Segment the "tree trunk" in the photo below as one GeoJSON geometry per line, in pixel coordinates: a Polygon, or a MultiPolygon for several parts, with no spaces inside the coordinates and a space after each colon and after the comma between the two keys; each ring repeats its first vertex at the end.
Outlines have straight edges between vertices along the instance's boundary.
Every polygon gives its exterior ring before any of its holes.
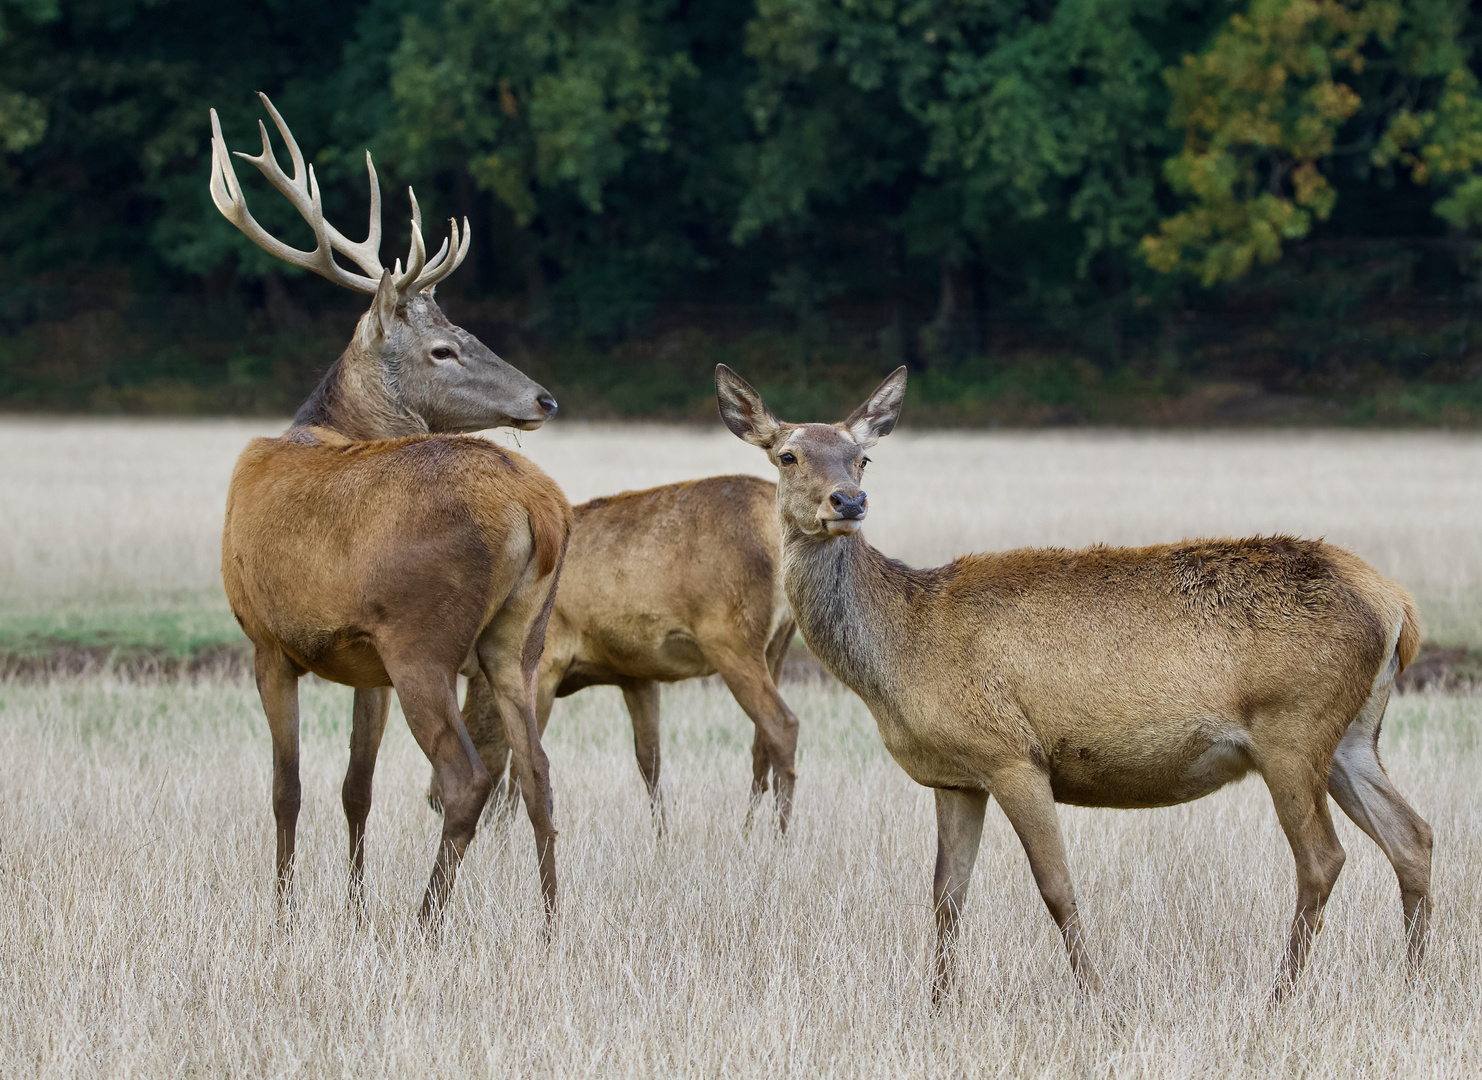
{"type": "Polygon", "coordinates": [[[920,332],[920,350],[926,367],[938,370],[951,370],[972,350],[974,334],[974,293],[972,277],[967,267],[953,262],[949,255],[943,254],[941,261],[939,300],[935,316],[920,332]]]}

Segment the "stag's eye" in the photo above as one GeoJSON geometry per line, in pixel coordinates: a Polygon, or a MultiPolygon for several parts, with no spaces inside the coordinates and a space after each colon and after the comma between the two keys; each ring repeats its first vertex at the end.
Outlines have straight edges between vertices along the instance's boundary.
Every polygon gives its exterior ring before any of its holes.
{"type": "Polygon", "coordinates": [[[791,465],[795,464],[797,460],[794,454],[790,452],[784,452],[779,455],[779,462],[783,465],[791,465]]]}
{"type": "Polygon", "coordinates": [[[436,359],[443,360],[451,358],[455,355],[452,349],[444,346],[440,346],[431,350],[432,357],[436,359]]]}

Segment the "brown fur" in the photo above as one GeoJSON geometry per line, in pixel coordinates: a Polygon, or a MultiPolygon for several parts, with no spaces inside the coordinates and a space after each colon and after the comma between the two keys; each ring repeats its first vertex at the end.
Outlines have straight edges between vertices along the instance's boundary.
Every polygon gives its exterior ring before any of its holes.
{"type": "Polygon", "coordinates": [[[223,215],[269,253],[374,298],[347,345],[281,438],[253,440],[236,464],[229,491],[223,537],[222,577],[233,612],[254,645],[256,680],[273,739],[279,899],[289,899],[299,805],[297,680],[307,671],[356,688],[350,761],[341,794],[349,831],[352,894],[358,898],[375,761],[395,687],[411,731],[434,766],[447,806],[442,839],[421,910],[427,922],[441,909],[492,785],[456,707],[456,680],[460,669],[482,671],[507,733],[534,830],[547,915],[554,912],[556,881],[548,766],[535,724],[532,675],[572,518],[561,490],[534,465],[483,440],[449,434],[503,426],[534,429],[558,408],[546,391],[444,316],[431,291],[468,253],[467,222],[428,266],[413,196],[413,247],[405,272],[380,265],[379,184],[367,153],[372,209],[367,241],[354,244],[327,224],[301,152],[282,116],[260,95],[289,151],[295,175],[281,170],[263,127],[263,154],[247,157],[297,209],[316,234],[312,253],[289,248],[266,233],[250,215],[214,111],[210,194],[223,215]],[[353,261],[364,274],[348,271],[335,256],[353,261]]]}
{"type": "MultiPolygon", "coordinates": [[[[787,826],[795,777],[796,720],[778,692],[775,680],[795,628],[781,586],[775,484],[749,476],[721,476],[595,499],[578,507],[538,675],[537,716],[543,734],[554,699],[593,685],[622,686],[634,728],[636,754],[657,815],[663,813],[659,785],[658,684],[719,673],[756,726],[753,753],[753,799],[762,796],[772,776],[781,826],[787,826]]],[[[464,707],[464,719],[488,769],[497,776],[503,772],[508,749],[482,680],[474,675],[464,707]]],[[[428,799],[436,806],[440,798],[434,778],[428,799]]]]}
{"type": "Polygon", "coordinates": [[[1326,810],[1328,792],[1389,855],[1399,878],[1412,959],[1423,953],[1429,908],[1430,829],[1394,789],[1377,760],[1377,736],[1394,676],[1413,657],[1419,633],[1413,602],[1403,590],[1343,548],[1290,537],[1200,540],[1140,548],[1028,549],[963,557],[938,569],[916,570],[883,556],[858,535],[865,507],[863,451],[894,425],[904,387],[904,369],[891,376],[851,418],[838,425],[780,423],[748,386],[723,367],[717,377],[723,417],[734,432],[764,449],[778,466],[786,591],[806,642],[824,664],[871,707],[886,747],[913,779],[936,790],[939,840],[935,886],[939,936],[936,997],[948,986],[951,943],[976,855],[988,796],[997,799],[1021,840],[1046,903],[1061,928],[1076,976],[1094,987],[1053,803],[1129,808],[1170,805],[1199,798],[1253,770],[1264,777],[1296,858],[1299,896],[1279,994],[1297,976],[1344,857],[1326,810]]]}
{"type": "MultiPolygon", "coordinates": [[[[423,908],[429,918],[443,902],[492,782],[469,742],[452,696],[457,673],[472,659],[492,669],[491,678],[527,701],[528,725],[507,692],[493,707],[515,713],[513,723],[533,729],[526,640],[540,637],[572,518],[560,489],[532,463],[478,438],[425,435],[360,443],[320,428],[316,440],[256,439],[246,448],[233,473],[223,537],[223,578],[233,611],[257,650],[258,677],[275,742],[275,811],[279,819],[279,881],[285,892],[290,879],[297,805],[296,680],[306,670],[357,689],[356,727],[344,801],[351,826],[352,881],[358,893],[370,782],[389,699],[378,688],[395,684],[414,732],[456,803],[423,908]]],[[[546,898],[554,903],[553,831],[545,784],[532,784],[546,898]]],[[[536,735],[522,768],[545,773],[536,735]]]]}

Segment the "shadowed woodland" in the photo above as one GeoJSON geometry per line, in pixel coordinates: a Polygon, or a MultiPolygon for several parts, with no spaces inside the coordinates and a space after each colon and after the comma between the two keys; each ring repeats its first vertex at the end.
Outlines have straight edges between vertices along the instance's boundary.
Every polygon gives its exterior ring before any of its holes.
{"type": "MultiPolygon", "coordinates": [[[[371,148],[386,185],[388,223],[408,212],[404,186],[415,181],[427,219],[468,215],[475,235],[467,267],[439,296],[454,318],[554,391],[569,417],[710,416],[709,373],[718,360],[748,372],[785,414],[825,414],[852,401],[896,363],[912,367],[912,419],[929,423],[1472,423],[1482,420],[1475,239],[1482,214],[1482,109],[1476,48],[1482,13],[1454,0],[1069,0],[1059,3],[791,0],[713,6],[665,0],[328,0],[323,4],[0,0],[0,408],[108,412],[289,412],[337,352],[359,308],[330,285],[275,262],[220,219],[207,197],[208,106],[219,108],[229,144],[255,153],[259,89],[281,107],[315,166],[331,219],[352,224],[365,215],[364,148],[371,148]]],[[[308,240],[290,208],[258,198],[264,225],[293,242],[308,240]]]]}

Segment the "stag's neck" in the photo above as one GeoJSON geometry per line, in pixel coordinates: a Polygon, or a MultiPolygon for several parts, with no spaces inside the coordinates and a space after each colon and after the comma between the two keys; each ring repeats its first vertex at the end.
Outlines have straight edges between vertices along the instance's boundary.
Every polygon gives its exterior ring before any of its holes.
{"type": "Polygon", "coordinates": [[[294,428],[314,427],[327,428],[355,441],[370,441],[427,433],[430,429],[425,421],[397,400],[384,375],[379,358],[366,356],[353,346],[336,360],[294,417],[294,428]]]}
{"type": "Polygon", "coordinates": [[[806,643],[828,670],[869,703],[888,693],[895,674],[909,664],[911,618],[919,591],[914,578],[923,574],[883,555],[858,534],[819,541],[800,532],[785,531],[783,547],[784,588],[806,643]]]}

